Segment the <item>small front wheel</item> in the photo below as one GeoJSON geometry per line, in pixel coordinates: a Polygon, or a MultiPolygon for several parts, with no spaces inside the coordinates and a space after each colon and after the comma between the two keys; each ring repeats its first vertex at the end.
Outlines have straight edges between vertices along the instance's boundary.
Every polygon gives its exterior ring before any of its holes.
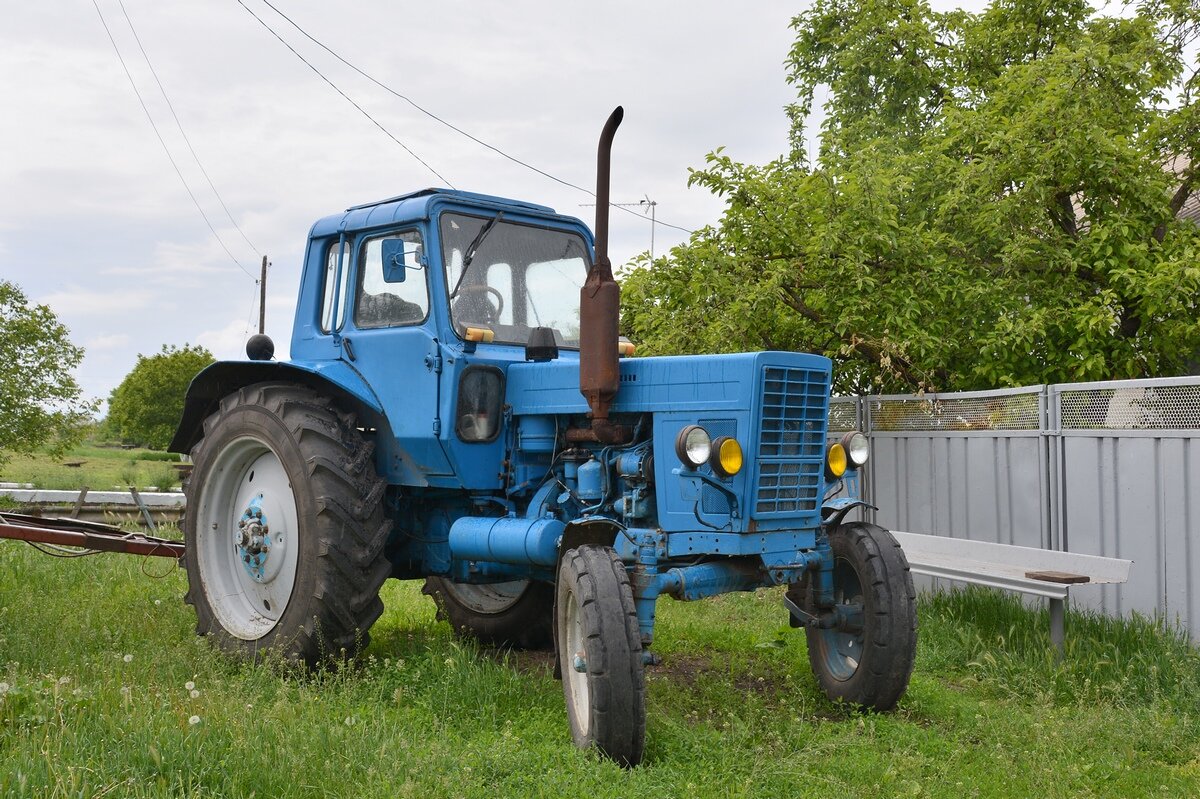
{"type": "Polygon", "coordinates": [[[586,545],[564,553],[558,575],[556,599],[556,640],[563,676],[563,687],[574,744],[585,749],[593,747],[622,766],[636,766],[642,759],[645,734],[645,692],[641,642],[632,591],[624,565],[610,546],[586,545]]]}
{"type": "Polygon", "coordinates": [[[889,531],[872,524],[853,522],[840,525],[828,534],[834,558],[834,594],[841,625],[831,628],[806,627],[810,665],[823,691],[830,699],[844,701],[869,710],[885,711],[894,708],[907,687],[915,659],[917,628],[914,587],[906,556],[889,531]]]}

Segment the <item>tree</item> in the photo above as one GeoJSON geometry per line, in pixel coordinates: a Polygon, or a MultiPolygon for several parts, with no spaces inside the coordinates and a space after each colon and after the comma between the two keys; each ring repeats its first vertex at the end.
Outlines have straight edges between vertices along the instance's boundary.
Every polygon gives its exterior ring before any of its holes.
{"type": "Polygon", "coordinates": [[[77,439],[83,426],[95,409],[95,403],[83,399],[82,390],[71,373],[83,359],[84,350],[70,343],[68,330],[46,305],[31,305],[19,286],[0,279],[0,463],[13,452],[30,452],[48,443],[60,450],[77,439]]]}
{"type": "Polygon", "coordinates": [[[212,354],[205,347],[185,345],[181,348],[164,345],[160,352],[148,357],[139,353],[134,367],[110,396],[107,424],[123,441],[165,451],[182,416],[187,387],[198,372],[214,362],[212,354]]]}
{"type": "Polygon", "coordinates": [[[624,279],[624,329],[648,354],[770,348],[821,352],[837,360],[836,379],[840,391],[960,389],[1181,373],[1200,350],[1200,227],[1176,216],[1200,185],[1200,115],[1196,64],[1187,60],[1200,32],[1200,10],[1187,1],[1147,2],[1119,17],[1099,15],[1081,0],[998,0],[982,13],[933,12],[924,0],[819,0],[792,22],[797,36],[788,58],[788,79],[796,88],[790,151],[766,166],[739,164],[718,148],[689,179],[728,200],[721,220],[654,262],[643,256],[624,279]],[[822,86],[830,92],[815,165],[806,158],[807,121],[822,86]]]}

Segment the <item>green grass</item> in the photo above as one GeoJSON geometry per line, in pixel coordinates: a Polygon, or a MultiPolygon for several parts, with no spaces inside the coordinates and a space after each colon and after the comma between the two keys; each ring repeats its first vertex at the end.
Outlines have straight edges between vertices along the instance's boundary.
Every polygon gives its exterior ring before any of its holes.
{"type": "Polygon", "coordinates": [[[26,455],[14,455],[6,462],[0,465],[0,482],[32,483],[36,488],[76,490],[85,486],[93,490],[108,490],[128,487],[131,483],[140,489],[163,486],[164,482],[176,488],[181,480],[170,464],[180,462],[177,454],[151,450],[101,447],[88,443],[73,448],[63,455],[55,456],[42,452],[26,455]],[[83,461],[80,467],[68,467],[65,463],[83,461]]]}
{"type": "Polygon", "coordinates": [[[897,712],[870,716],[833,705],[820,696],[807,664],[803,637],[786,627],[777,592],[731,595],[701,603],[660,602],[657,650],[665,662],[648,672],[648,744],[644,766],[629,772],[571,747],[560,689],[544,656],[482,651],[454,639],[416,583],[388,583],[386,608],[362,665],[312,677],[231,661],[194,635],[192,611],[181,603],[185,577],[168,562],[113,555],[59,562],[15,542],[0,542],[0,680],[9,686],[0,701],[0,797],[134,796],[473,797],[879,796],[1190,797],[1200,792],[1200,653],[1147,622],[1122,623],[1069,615],[1069,655],[1060,664],[1048,651],[1046,614],[1027,611],[1017,599],[979,592],[922,600],[919,656],[910,689],[897,712]]]}

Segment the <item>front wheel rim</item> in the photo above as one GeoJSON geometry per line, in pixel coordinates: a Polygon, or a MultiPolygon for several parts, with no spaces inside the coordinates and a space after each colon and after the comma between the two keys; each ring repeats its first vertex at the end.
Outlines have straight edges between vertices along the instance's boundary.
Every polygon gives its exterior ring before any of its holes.
{"type": "MultiPolygon", "coordinates": [[[[821,659],[829,676],[838,681],[844,682],[850,680],[857,673],[863,654],[865,634],[861,628],[856,631],[835,629],[820,630],[821,650],[821,659]]],[[[860,582],[857,573],[847,560],[838,557],[834,569],[835,603],[839,608],[841,617],[864,619],[864,601],[860,582]]]]}
{"type": "Polygon", "coordinates": [[[574,720],[581,736],[587,736],[590,728],[590,687],[588,682],[586,640],[581,610],[573,592],[567,594],[564,621],[564,633],[566,661],[561,666],[568,684],[574,720]]]}
{"type": "Polygon", "coordinates": [[[279,456],[265,443],[253,437],[242,437],[222,447],[206,474],[196,518],[196,547],[200,581],[207,600],[218,622],[230,635],[243,640],[258,640],[274,629],[286,609],[295,586],[299,551],[298,516],[294,491],[279,456]]]}

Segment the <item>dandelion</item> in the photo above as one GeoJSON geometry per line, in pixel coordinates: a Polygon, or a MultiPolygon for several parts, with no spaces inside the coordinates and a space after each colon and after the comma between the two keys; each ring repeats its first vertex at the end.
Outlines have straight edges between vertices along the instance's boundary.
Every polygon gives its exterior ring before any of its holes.
{"type": "Polygon", "coordinates": [[[6,694],[11,690],[11,686],[6,682],[0,682],[0,696],[4,696],[6,694]]]}
{"type": "Polygon", "coordinates": [[[133,655],[131,654],[125,654],[123,658],[124,662],[127,663],[131,663],[133,659],[133,655]]]}
{"type": "Polygon", "coordinates": [[[350,726],[354,725],[354,718],[351,716],[347,716],[344,721],[345,725],[350,726]]]}
{"type": "Polygon", "coordinates": [[[156,606],[160,606],[161,604],[161,599],[156,599],[155,598],[154,603],[156,606]]]}
{"type": "Polygon", "coordinates": [[[60,686],[64,686],[68,684],[72,679],[68,676],[63,676],[58,679],[58,683],[60,686]]]}
{"type": "Polygon", "coordinates": [[[197,689],[193,689],[188,693],[193,700],[199,697],[200,693],[197,689]]]}
{"type": "Polygon", "coordinates": [[[124,686],[121,688],[121,692],[126,698],[130,695],[132,689],[128,686],[124,686]]]}
{"type": "Polygon", "coordinates": [[[192,715],[188,720],[188,725],[193,726],[198,725],[201,721],[200,716],[196,715],[192,715]]]}
{"type": "Polygon", "coordinates": [[[190,680],[185,683],[185,690],[191,691],[195,689],[195,682],[190,680]]]}

